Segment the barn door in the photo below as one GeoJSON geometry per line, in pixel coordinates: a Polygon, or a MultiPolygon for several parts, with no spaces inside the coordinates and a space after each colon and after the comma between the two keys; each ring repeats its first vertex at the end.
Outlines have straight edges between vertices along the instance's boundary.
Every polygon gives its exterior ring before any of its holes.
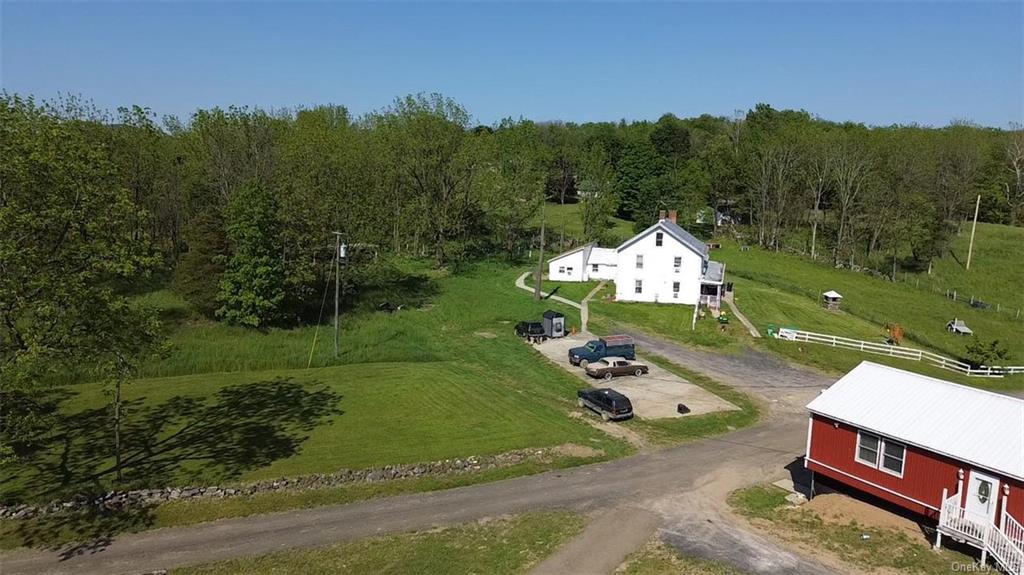
{"type": "Polygon", "coordinates": [[[966,511],[979,518],[987,519],[988,523],[992,523],[994,520],[1000,484],[998,478],[987,475],[976,470],[971,470],[964,506],[966,511]]]}

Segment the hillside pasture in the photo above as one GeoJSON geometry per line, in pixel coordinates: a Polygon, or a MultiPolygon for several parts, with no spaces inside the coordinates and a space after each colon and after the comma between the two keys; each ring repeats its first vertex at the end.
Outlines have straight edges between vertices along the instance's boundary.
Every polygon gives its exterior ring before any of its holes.
{"type": "MultiPolygon", "coordinates": [[[[997,339],[1008,348],[1010,355],[1009,363],[1024,363],[1024,323],[1007,316],[972,308],[945,298],[944,296],[901,283],[895,283],[861,273],[822,265],[792,254],[770,252],[754,248],[743,252],[733,242],[724,242],[722,250],[716,250],[715,257],[727,263],[727,274],[733,280],[737,277],[786,293],[801,297],[808,302],[805,311],[818,304],[821,292],[835,290],[844,296],[841,307],[845,315],[839,318],[858,318],[847,323],[850,331],[866,331],[863,321],[877,326],[873,342],[885,336],[884,325],[891,323],[900,324],[905,329],[907,345],[927,348],[954,358],[963,358],[968,338],[948,333],[945,328],[947,322],[955,318],[963,319],[983,341],[997,339]]],[[[827,329],[839,329],[835,320],[825,320],[827,312],[791,319],[783,313],[765,314],[759,320],[779,324],[796,323],[799,328],[807,331],[830,333],[827,329]]],[[[738,301],[743,302],[744,294],[737,293],[738,301]]],[[[752,311],[757,316],[757,303],[752,311]]],[[[741,310],[746,311],[744,304],[740,303],[741,310]]]]}

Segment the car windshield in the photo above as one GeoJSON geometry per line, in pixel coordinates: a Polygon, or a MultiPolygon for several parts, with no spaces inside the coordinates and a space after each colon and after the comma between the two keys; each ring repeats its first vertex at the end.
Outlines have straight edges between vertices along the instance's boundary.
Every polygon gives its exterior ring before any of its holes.
{"type": "Polygon", "coordinates": [[[595,342],[588,342],[585,347],[589,350],[592,351],[596,351],[597,349],[597,343],[595,342]]]}

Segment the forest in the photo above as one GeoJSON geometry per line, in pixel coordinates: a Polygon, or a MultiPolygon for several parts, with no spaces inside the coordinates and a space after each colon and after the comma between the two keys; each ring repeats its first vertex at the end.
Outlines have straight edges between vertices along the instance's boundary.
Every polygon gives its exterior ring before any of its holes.
{"type": "Polygon", "coordinates": [[[682,224],[706,236],[722,234],[769,249],[792,251],[833,265],[870,268],[894,276],[902,269],[925,270],[973,213],[980,194],[980,220],[1015,225],[1024,223],[1024,131],[993,129],[956,121],[943,128],[829,122],[802,110],[777,110],[764,103],[730,117],[665,115],[656,121],[569,123],[509,119],[481,126],[459,102],[437,94],[409,95],[361,118],[336,105],[273,111],[237,107],[198,110],[188,118],[158,117],[139,105],[108,112],[72,96],[48,103],[4,93],[0,105],[0,378],[17,387],[71,366],[93,366],[107,377],[128,377],[140,352],[159,340],[156,319],[131,305],[125,294],[153,282],[170,283],[197,311],[227,323],[258,328],[314,322],[335,255],[334,232],[350,247],[344,273],[345,290],[398,277],[390,256],[422,258],[443,269],[486,257],[521,259],[540,245],[545,206],[578,202],[583,236],[568,241],[618,242],[609,232],[613,217],[628,220],[639,230],[654,222],[660,209],[678,209],[682,224]]]}

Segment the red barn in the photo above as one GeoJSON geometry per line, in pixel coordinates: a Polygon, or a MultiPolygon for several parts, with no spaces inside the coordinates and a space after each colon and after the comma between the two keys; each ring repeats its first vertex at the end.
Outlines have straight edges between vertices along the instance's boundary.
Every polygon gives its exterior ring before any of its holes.
{"type": "Polygon", "coordinates": [[[1010,573],[1024,575],[1024,400],[965,386],[869,362],[863,362],[806,405],[810,413],[805,466],[812,471],[938,522],[937,547],[944,534],[982,549],[983,562],[990,555],[1010,573]]]}

